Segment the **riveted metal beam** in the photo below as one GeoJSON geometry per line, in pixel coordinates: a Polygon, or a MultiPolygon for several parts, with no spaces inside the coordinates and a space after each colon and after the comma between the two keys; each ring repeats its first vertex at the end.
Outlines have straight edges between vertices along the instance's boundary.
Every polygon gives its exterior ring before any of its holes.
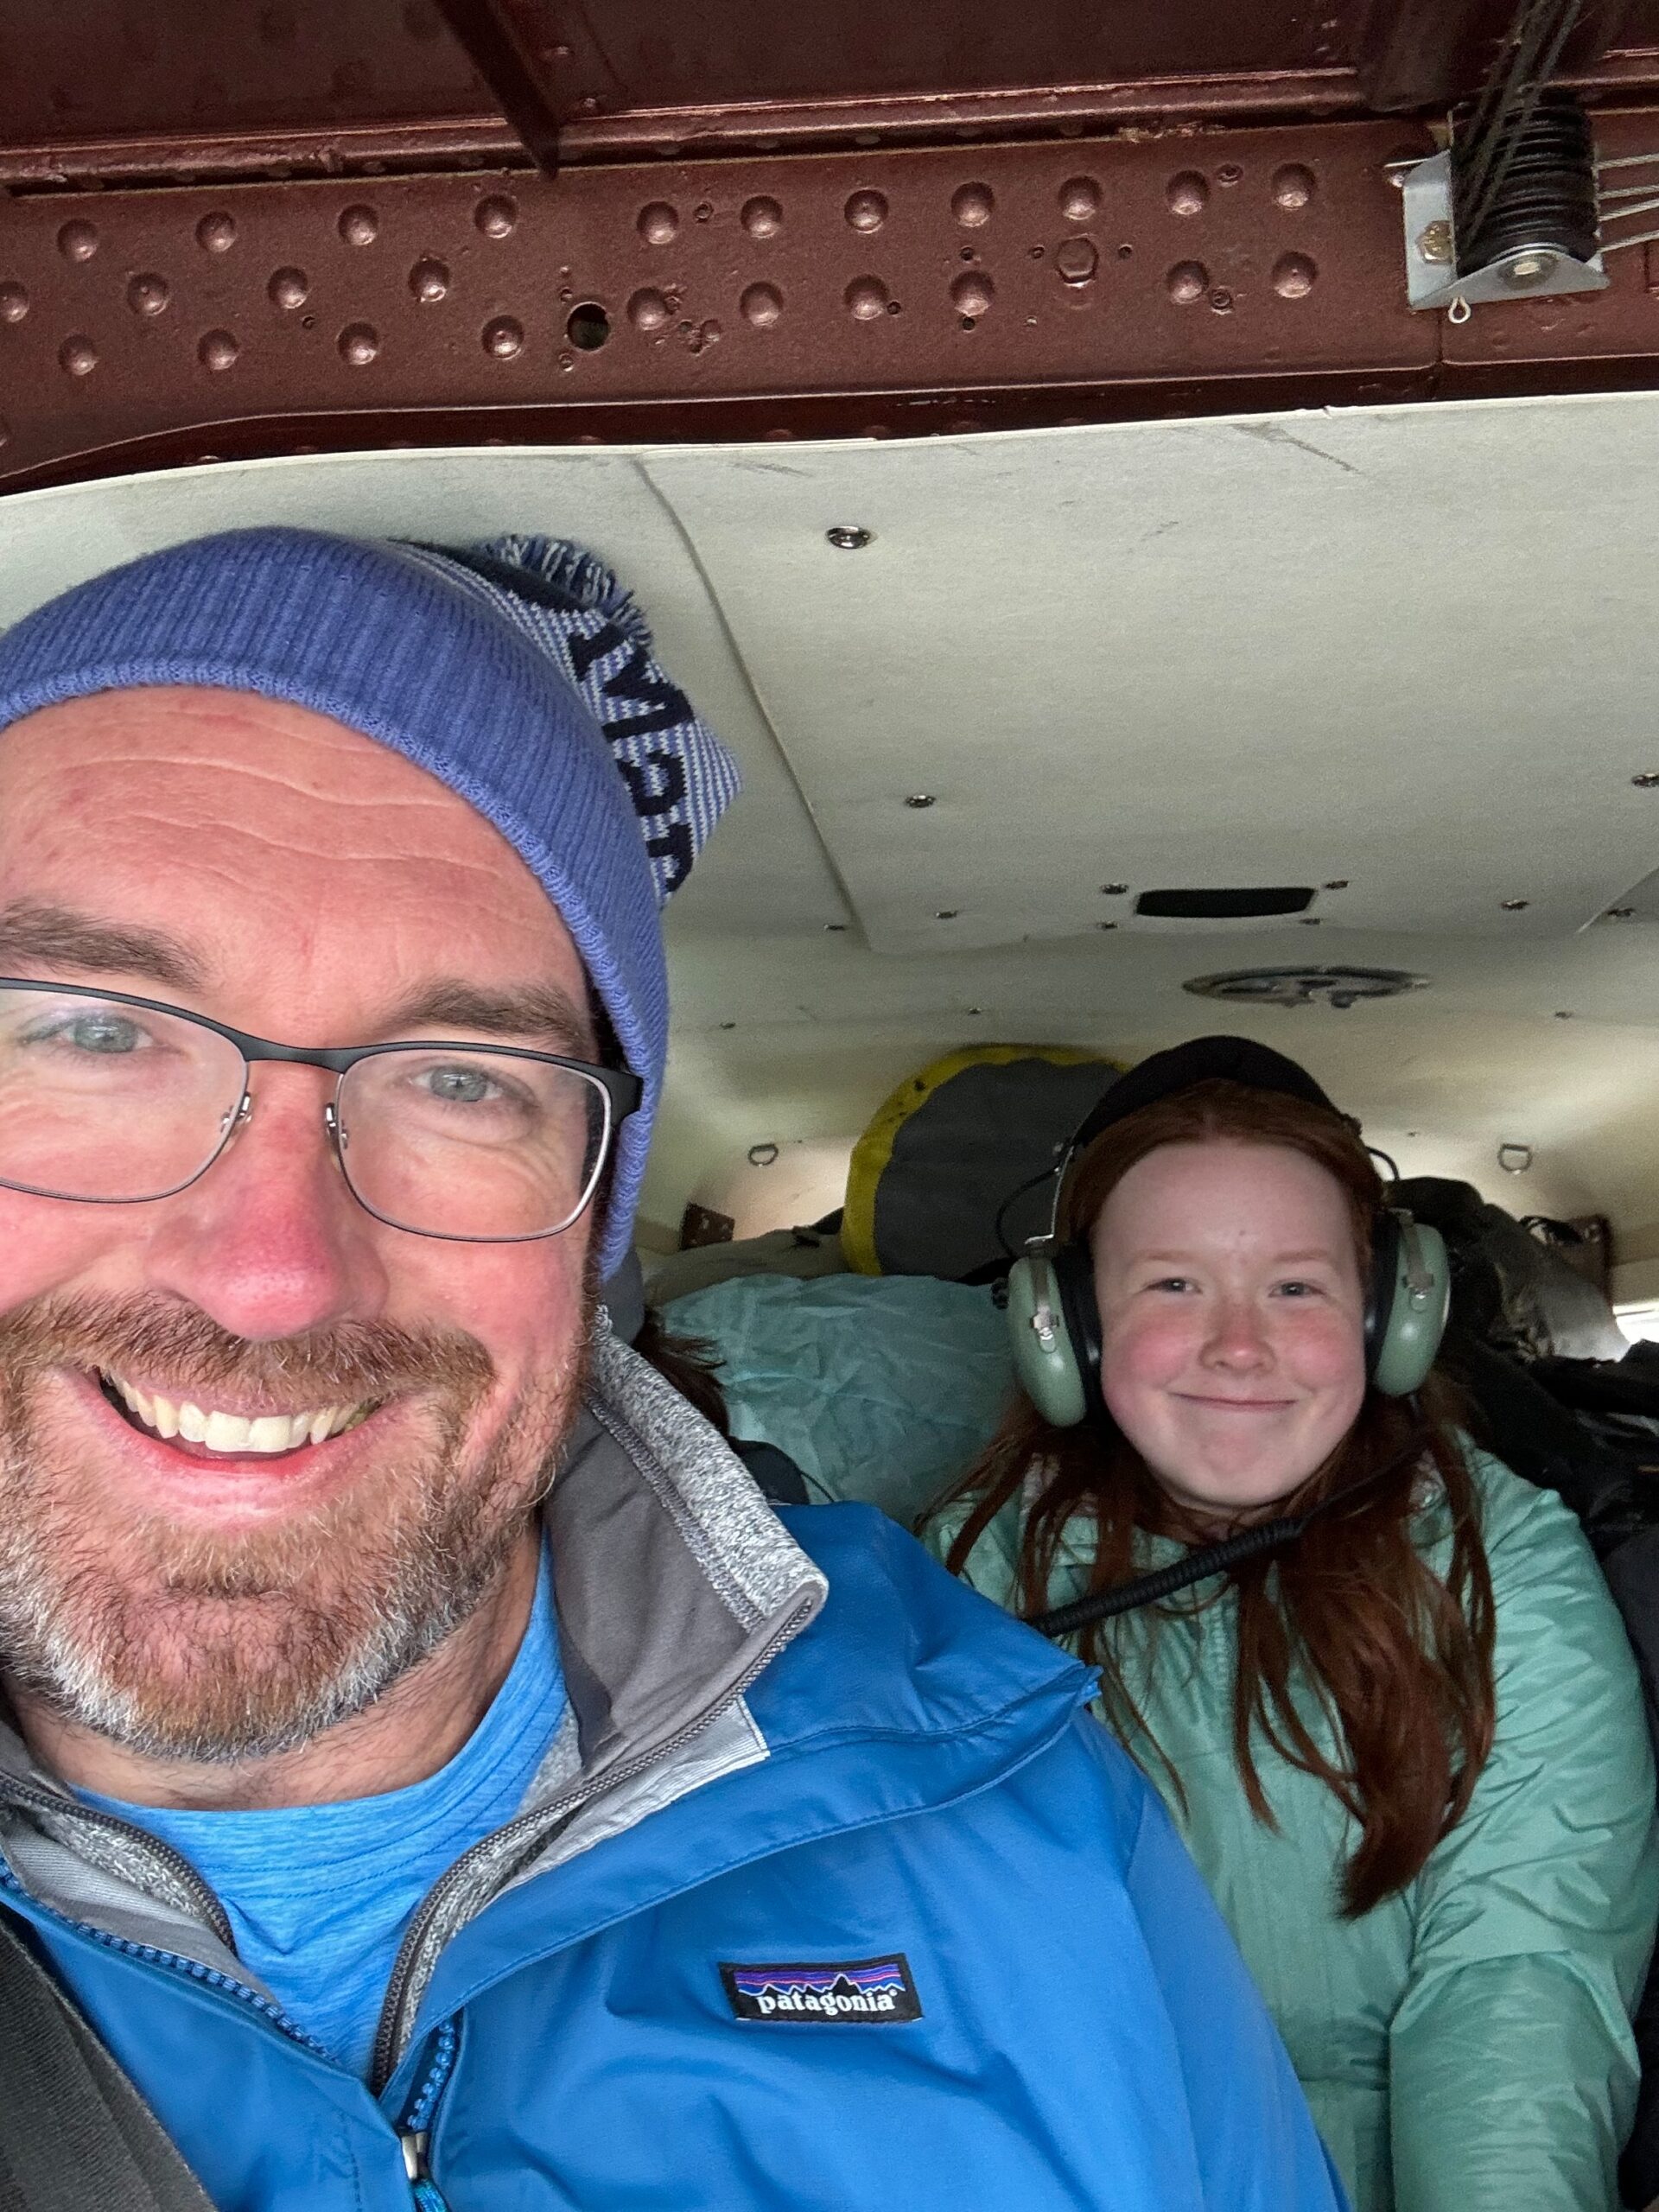
{"type": "Polygon", "coordinates": [[[533,174],[432,175],[37,194],[13,200],[0,219],[0,484],[132,465],[135,457],[289,449],[296,442],[878,433],[1421,394],[1435,362],[1435,327],[1406,310],[1391,159],[1427,146],[1415,127],[1375,124],[962,149],[908,149],[568,170],[555,182],[533,174]]]}
{"type": "MultiPolygon", "coordinates": [[[[1646,386],[1659,382],[1659,259],[1649,246],[1608,254],[1608,292],[1478,308],[1463,325],[1407,309],[1395,162],[1428,149],[1421,125],[1375,121],[1122,134],[1106,138],[586,165],[550,180],[528,168],[29,192],[0,202],[0,489],[210,457],[377,445],[909,435],[1185,413],[1646,386]]],[[[1659,149],[1659,117],[1638,109],[1597,117],[1605,158],[1659,149]]]]}

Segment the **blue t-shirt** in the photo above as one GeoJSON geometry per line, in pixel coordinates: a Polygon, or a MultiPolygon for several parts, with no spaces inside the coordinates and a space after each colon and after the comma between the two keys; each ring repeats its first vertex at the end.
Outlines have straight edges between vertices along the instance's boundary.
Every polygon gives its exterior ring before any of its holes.
{"type": "Polygon", "coordinates": [[[209,1883],[226,1909],[242,1960],[296,2023],[353,2070],[366,2075],[386,1987],[409,1918],[430,1888],[465,1851],[515,1816],[561,1723],[565,1704],[548,1558],[544,1548],[531,1621],[510,1673],[470,1739],[439,1772],[412,1786],[358,1800],[261,1810],[184,1810],[135,1804],[82,1791],[83,1801],[154,1834],[180,1852],[209,1883]]]}

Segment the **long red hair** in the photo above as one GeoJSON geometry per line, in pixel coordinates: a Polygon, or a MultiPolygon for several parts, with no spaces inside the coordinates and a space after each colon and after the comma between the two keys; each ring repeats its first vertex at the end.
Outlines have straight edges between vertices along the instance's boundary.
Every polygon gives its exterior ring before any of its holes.
{"type": "MultiPolygon", "coordinates": [[[[1414,1407],[1370,1391],[1343,1445],[1274,1511],[1296,1515],[1341,1491],[1357,1497],[1314,1519],[1289,1551],[1240,1565],[1228,1579],[1237,1600],[1232,1734],[1236,1769],[1257,1819],[1276,1825],[1255,1757],[1258,1741],[1332,1790],[1359,1830],[1342,1876],[1342,1908],[1354,1917],[1406,1886],[1465,1810],[1494,1735],[1493,1604],[1475,1486],[1459,1433],[1457,1401],[1448,1384],[1432,1375],[1414,1407]],[[1430,1468],[1452,1536],[1444,1580],[1421,1557],[1414,1532],[1430,1468]],[[1292,1698],[1293,1680],[1309,1685],[1330,1726],[1321,1744],[1292,1698]]],[[[1087,1590],[1111,1589],[1138,1572],[1137,1539],[1152,1533],[1196,1543],[1213,1537],[1175,1507],[1111,1420],[1056,1429],[1024,1397],[953,1495],[971,1506],[946,1562],[959,1573],[993,1517],[1032,1484],[1018,1553],[1017,1604],[1027,1616],[1045,1611],[1062,1541],[1081,1518],[1093,1534],[1087,1590]]],[[[1212,1079],[1142,1109],[1103,1132],[1073,1167],[1061,1198],[1059,1231],[1067,1242],[1085,1243],[1113,1187],[1139,1161],[1166,1144],[1220,1141],[1284,1147],[1313,1160],[1335,1179],[1347,1202],[1363,1281],[1369,1281],[1373,1235],[1385,1192],[1372,1161],[1351,1127],[1334,1112],[1287,1096],[1212,1079]]],[[[1122,1617],[1096,1624],[1077,1639],[1080,1656],[1100,1669],[1105,1708],[1121,1732],[1155,1739],[1127,1687],[1118,1643],[1122,1617]]],[[[1171,1611],[1217,1601],[1201,1596],[1171,1600],[1171,1611]]]]}

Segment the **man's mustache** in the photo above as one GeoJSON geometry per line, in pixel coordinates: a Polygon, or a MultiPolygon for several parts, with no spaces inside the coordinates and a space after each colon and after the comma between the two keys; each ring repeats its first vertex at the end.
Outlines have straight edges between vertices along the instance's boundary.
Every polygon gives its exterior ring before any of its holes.
{"type": "Polygon", "coordinates": [[[204,1394],[216,1385],[238,1384],[250,1392],[310,1404],[384,1398],[413,1390],[441,1389],[468,1398],[481,1395],[494,1376],[494,1366],[482,1344],[462,1331],[409,1330],[388,1324],[347,1320],[315,1331],[265,1342],[245,1339],[225,1331],[197,1307],[157,1293],[130,1298],[84,1296],[34,1299],[0,1315],[0,1382],[10,1383],[58,1365],[98,1370],[180,1395],[204,1394]]]}

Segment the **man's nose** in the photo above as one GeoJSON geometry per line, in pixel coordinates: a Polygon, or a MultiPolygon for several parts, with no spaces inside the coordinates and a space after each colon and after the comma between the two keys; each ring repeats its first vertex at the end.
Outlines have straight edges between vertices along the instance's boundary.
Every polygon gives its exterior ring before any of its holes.
{"type": "Polygon", "coordinates": [[[147,1272],[153,1286],[190,1301],[230,1333],[257,1342],[287,1337],[380,1311],[388,1287],[371,1218],[354,1201],[343,1179],[324,1118],[333,1080],[317,1070],[262,1066],[252,1074],[248,1115],[219,1158],[194,1185],[157,1206],[165,1217],[149,1249],[147,1272]]]}

